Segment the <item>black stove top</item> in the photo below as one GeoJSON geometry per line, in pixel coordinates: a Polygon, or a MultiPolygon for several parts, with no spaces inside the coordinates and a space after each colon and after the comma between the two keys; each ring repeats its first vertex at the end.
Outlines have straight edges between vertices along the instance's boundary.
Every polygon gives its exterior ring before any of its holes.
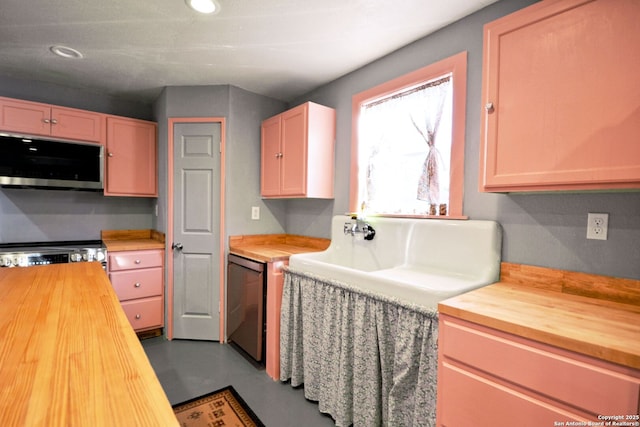
{"type": "Polygon", "coordinates": [[[44,265],[58,263],[81,262],[89,262],[94,261],[106,263],[106,248],[101,240],[80,240],[78,241],[64,241],[30,242],[0,243],[0,267],[27,267],[37,265],[44,265]]]}

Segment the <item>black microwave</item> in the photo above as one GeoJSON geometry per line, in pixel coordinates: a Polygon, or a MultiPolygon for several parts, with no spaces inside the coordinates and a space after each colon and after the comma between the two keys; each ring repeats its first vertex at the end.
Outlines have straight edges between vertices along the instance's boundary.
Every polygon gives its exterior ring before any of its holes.
{"type": "Polygon", "coordinates": [[[104,146],[97,144],[65,141],[38,137],[30,137],[0,133],[0,186],[19,188],[68,189],[94,191],[103,191],[103,171],[104,165],[103,158],[104,146]]]}

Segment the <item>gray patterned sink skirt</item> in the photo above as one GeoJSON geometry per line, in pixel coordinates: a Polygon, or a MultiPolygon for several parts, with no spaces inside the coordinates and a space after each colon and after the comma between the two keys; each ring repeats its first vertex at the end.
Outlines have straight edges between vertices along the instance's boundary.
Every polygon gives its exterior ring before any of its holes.
{"type": "Polygon", "coordinates": [[[332,416],[337,426],[435,426],[436,400],[438,323],[436,310],[422,307],[365,292],[341,282],[332,281],[286,268],[284,275],[280,343],[281,381],[290,381],[292,386],[303,385],[306,399],[318,402],[319,410],[332,416]]]}

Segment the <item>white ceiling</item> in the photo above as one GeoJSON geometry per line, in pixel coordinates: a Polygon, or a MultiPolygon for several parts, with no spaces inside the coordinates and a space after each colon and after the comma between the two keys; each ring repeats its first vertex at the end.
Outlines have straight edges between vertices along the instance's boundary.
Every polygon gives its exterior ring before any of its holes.
{"type": "Polygon", "coordinates": [[[331,81],[480,9],[498,0],[327,0],[315,2],[307,0],[219,0],[221,11],[214,15],[201,15],[188,8],[183,0],[0,0],[0,75],[59,84],[152,103],[164,86],[231,84],[256,93],[287,101],[331,81]],[[84,53],[84,58],[75,60],[56,57],[48,50],[51,45],[66,45],[84,53]]]}

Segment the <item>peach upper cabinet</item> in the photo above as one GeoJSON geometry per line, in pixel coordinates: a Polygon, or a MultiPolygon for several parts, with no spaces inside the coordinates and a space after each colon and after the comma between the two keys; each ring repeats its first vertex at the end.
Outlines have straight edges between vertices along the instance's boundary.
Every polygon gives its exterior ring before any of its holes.
{"type": "Polygon", "coordinates": [[[104,114],[75,109],[0,97],[0,130],[33,136],[50,136],[62,139],[76,140],[104,144],[105,134],[105,118],[104,114]]]}
{"type": "Polygon", "coordinates": [[[640,85],[637,80],[640,67],[640,0],[546,0],[485,25],[480,164],[480,191],[493,192],[573,190],[592,190],[640,188],[640,85]]]}
{"type": "Polygon", "coordinates": [[[261,194],[263,198],[334,198],[334,186],[335,109],[308,102],[261,122],[261,194]]]}
{"type": "Polygon", "coordinates": [[[108,116],[107,121],[107,145],[105,195],[121,196],[157,197],[158,193],[157,158],[157,123],[127,118],[108,116]]]}

